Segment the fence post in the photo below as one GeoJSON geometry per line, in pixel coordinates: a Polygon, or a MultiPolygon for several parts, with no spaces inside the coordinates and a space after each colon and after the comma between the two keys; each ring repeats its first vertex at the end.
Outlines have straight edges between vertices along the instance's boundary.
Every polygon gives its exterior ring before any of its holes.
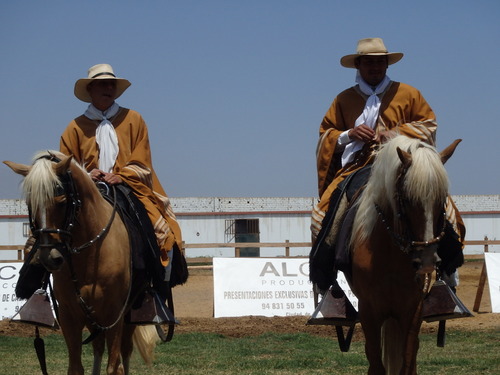
{"type": "Polygon", "coordinates": [[[285,255],[287,258],[290,257],[290,247],[288,246],[289,242],[289,240],[287,240],[285,241],[286,245],[285,250],[285,255]]]}
{"type": "MultiPolygon", "coordinates": [[[[478,287],[474,304],[473,311],[478,313],[480,305],[483,293],[487,275],[486,264],[484,260],[481,273],[478,287]]],[[[488,248],[488,244],[487,241],[484,245],[484,251],[485,253],[489,251],[488,248]]],[[[484,239],[483,240],[488,241],[488,237],[486,235],[484,239]]]]}

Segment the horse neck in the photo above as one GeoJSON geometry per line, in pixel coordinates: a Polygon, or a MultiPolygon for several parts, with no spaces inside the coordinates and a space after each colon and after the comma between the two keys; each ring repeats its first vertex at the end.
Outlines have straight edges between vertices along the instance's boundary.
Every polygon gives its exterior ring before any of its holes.
{"type": "Polygon", "coordinates": [[[83,172],[84,173],[75,173],[75,186],[81,202],[81,208],[78,214],[78,219],[74,231],[74,240],[80,240],[87,241],[91,239],[91,237],[97,235],[106,225],[111,213],[111,208],[108,202],[104,199],[94,183],[87,174],[83,172]]]}

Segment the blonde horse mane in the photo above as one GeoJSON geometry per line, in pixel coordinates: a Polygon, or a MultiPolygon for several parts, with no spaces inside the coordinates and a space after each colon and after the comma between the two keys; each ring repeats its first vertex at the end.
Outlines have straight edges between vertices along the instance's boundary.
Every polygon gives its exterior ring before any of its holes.
{"type": "Polygon", "coordinates": [[[396,179],[401,165],[397,152],[397,148],[410,153],[412,157],[412,163],[406,174],[403,189],[404,196],[408,199],[421,204],[427,209],[431,205],[438,200],[445,201],[448,191],[448,179],[447,174],[439,154],[435,148],[417,139],[407,137],[402,135],[398,135],[382,146],[377,153],[373,164],[369,181],[363,194],[358,203],[358,210],[353,228],[352,241],[365,241],[372,232],[377,219],[376,204],[383,210],[395,212],[396,179]]]}

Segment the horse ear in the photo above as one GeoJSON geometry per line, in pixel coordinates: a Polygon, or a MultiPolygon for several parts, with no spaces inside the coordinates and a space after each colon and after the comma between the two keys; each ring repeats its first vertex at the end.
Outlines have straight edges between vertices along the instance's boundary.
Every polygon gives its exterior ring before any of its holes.
{"type": "Polygon", "coordinates": [[[31,166],[26,165],[22,164],[15,163],[10,161],[3,161],[4,165],[5,164],[13,170],[14,172],[23,176],[26,176],[29,172],[31,170],[31,166]]]}
{"type": "Polygon", "coordinates": [[[407,152],[403,150],[399,147],[397,147],[397,151],[399,158],[406,169],[409,168],[412,162],[412,157],[411,153],[407,152]]]}
{"type": "Polygon", "coordinates": [[[455,150],[458,145],[462,140],[463,139],[456,139],[455,141],[446,148],[440,153],[442,163],[445,164],[448,159],[452,156],[455,150]]]}
{"type": "Polygon", "coordinates": [[[64,158],[59,162],[56,164],[54,168],[56,172],[57,175],[65,173],[69,168],[71,162],[73,158],[73,155],[71,155],[64,158]]]}

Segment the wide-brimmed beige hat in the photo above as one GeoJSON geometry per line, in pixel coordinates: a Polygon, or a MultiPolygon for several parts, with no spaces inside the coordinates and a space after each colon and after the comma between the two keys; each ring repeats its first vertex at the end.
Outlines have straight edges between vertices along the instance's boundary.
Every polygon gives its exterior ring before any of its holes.
{"type": "Polygon", "coordinates": [[[75,96],[82,101],[90,103],[92,100],[87,90],[87,85],[94,80],[101,79],[113,79],[117,81],[117,85],[116,98],[120,97],[123,93],[131,84],[128,80],[121,78],[117,78],[110,64],[97,64],[88,69],[88,77],[77,80],[75,84],[74,91],[75,96]]]}
{"type": "Polygon", "coordinates": [[[384,55],[388,55],[388,64],[390,65],[395,63],[399,61],[403,57],[403,53],[397,52],[389,52],[385,46],[383,40],[380,38],[366,38],[358,41],[357,49],[356,54],[352,54],[344,56],[340,60],[341,65],[348,68],[355,68],[355,61],[357,57],[368,55],[377,56],[384,55]]]}

